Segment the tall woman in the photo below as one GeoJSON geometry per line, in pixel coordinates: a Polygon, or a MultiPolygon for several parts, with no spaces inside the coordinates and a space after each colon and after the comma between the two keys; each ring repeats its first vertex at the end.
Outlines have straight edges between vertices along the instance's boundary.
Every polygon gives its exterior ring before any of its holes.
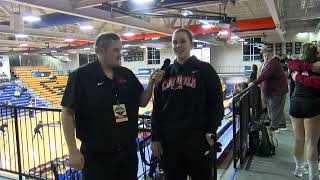
{"type": "Polygon", "coordinates": [[[290,109],[289,111],[292,122],[294,133],[294,157],[296,165],[294,175],[300,177],[304,174],[303,161],[304,144],[307,144],[307,160],[309,168],[309,180],[318,180],[318,151],[317,146],[320,135],[320,88],[320,74],[314,73],[315,69],[313,64],[315,61],[317,54],[317,49],[312,43],[306,43],[302,49],[302,56],[301,61],[297,60],[292,61],[289,65],[289,68],[292,72],[292,78],[295,82],[295,87],[290,100],[290,109]]]}
{"type": "Polygon", "coordinates": [[[166,68],[163,80],[159,85],[155,87],[153,112],[152,115],[152,146],[153,153],[157,156],[162,156],[163,160],[165,173],[168,180],[182,180],[186,179],[188,174],[194,180],[208,180],[212,178],[212,163],[210,149],[210,145],[213,145],[213,141],[209,138],[209,134],[214,133],[220,125],[222,120],[224,111],[223,106],[222,90],[220,80],[216,72],[210,64],[200,61],[195,56],[191,56],[190,52],[193,46],[192,35],[187,29],[179,29],[173,34],[172,41],[172,46],[176,59],[173,64],[166,68]]]}

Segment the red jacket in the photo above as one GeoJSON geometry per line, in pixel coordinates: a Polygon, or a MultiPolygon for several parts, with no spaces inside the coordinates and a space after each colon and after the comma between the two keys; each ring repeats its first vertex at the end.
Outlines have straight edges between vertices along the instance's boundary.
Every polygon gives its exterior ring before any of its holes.
{"type": "Polygon", "coordinates": [[[288,84],[286,76],[284,72],[280,63],[276,59],[272,58],[273,59],[269,60],[263,69],[260,75],[253,83],[258,84],[262,83],[262,89],[264,96],[281,96],[287,93],[288,91],[288,84]]]}
{"type": "Polygon", "coordinates": [[[297,81],[303,84],[303,85],[315,88],[320,88],[320,76],[308,76],[302,75],[303,70],[304,71],[308,71],[310,72],[312,71],[313,63],[309,63],[296,59],[289,63],[288,68],[289,68],[291,72],[296,71],[300,72],[296,75],[296,81],[297,81]]]}

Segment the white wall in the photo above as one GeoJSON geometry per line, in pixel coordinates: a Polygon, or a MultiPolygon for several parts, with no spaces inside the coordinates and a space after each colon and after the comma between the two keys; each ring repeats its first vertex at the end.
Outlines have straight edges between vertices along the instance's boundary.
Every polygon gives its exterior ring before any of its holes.
{"type": "Polygon", "coordinates": [[[259,66],[261,64],[260,61],[253,61],[247,62],[249,61],[243,61],[243,57],[242,46],[241,44],[229,44],[225,46],[215,46],[211,48],[211,63],[218,73],[233,73],[244,72],[244,66],[250,66],[253,64],[255,64],[259,66]]]}
{"type": "Polygon", "coordinates": [[[69,54],[68,57],[66,56],[59,56],[60,59],[64,59],[68,58],[71,61],[64,62],[49,56],[42,56],[44,61],[44,64],[49,66],[55,70],[60,72],[66,75],[69,72],[74,70],[79,67],[79,58],[78,54],[69,54]]]}
{"type": "Polygon", "coordinates": [[[286,42],[302,42],[302,45],[306,43],[308,43],[312,41],[319,41],[320,39],[320,32],[309,32],[305,33],[286,33],[285,38],[286,42]]]}
{"type": "Polygon", "coordinates": [[[78,54],[69,54],[68,57],[66,56],[56,56],[59,58],[57,59],[50,56],[35,55],[31,55],[21,56],[21,65],[24,66],[48,66],[52,68],[56,71],[59,71],[59,73],[68,74],[69,71],[72,71],[78,67],[79,67],[79,61],[78,54]],[[66,58],[72,61],[65,62],[58,59],[61,59],[66,59],[66,58]]]}
{"type": "Polygon", "coordinates": [[[147,53],[147,48],[145,48],[144,51],[144,61],[138,61],[128,62],[124,62],[122,59],[122,63],[121,65],[130,69],[136,74],[138,73],[138,69],[151,68],[161,68],[165,59],[167,58],[171,59],[171,64],[175,58],[174,54],[172,52],[171,48],[160,49],[160,64],[148,64],[147,61],[148,60],[147,53]]]}
{"type": "Polygon", "coordinates": [[[10,72],[9,57],[7,56],[0,56],[0,61],[2,64],[2,66],[0,66],[0,74],[1,76],[4,72],[6,74],[6,78],[9,78],[9,80],[11,76],[10,72]]]}

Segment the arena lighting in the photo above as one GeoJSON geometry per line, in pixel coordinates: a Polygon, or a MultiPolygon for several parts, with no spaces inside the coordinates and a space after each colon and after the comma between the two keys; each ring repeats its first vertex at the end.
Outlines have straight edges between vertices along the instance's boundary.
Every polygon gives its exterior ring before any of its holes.
{"type": "Polygon", "coordinates": [[[38,16],[37,16],[27,15],[29,16],[25,16],[21,19],[23,19],[23,21],[32,22],[40,21],[42,19],[38,16]]]}
{"type": "Polygon", "coordinates": [[[18,38],[25,38],[29,36],[25,34],[20,33],[22,34],[18,33],[20,34],[15,34],[15,37],[18,38]]]}
{"type": "Polygon", "coordinates": [[[231,39],[239,39],[239,37],[237,36],[231,36],[231,39]]]}
{"type": "Polygon", "coordinates": [[[75,40],[73,39],[67,38],[63,40],[66,42],[73,42],[75,40]]]}
{"type": "Polygon", "coordinates": [[[242,39],[237,40],[240,42],[244,42],[246,40],[242,39]]]}
{"type": "Polygon", "coordinates": [[[202,44],[198,44],[197,47],[199,48],[204,46],[202,44]]]}
{"type": "Polygon", "coordinates": [[[192,12],[188,10],[184,10],[182,13],[183,16],[193,15],[193,12],[192,12]]]}
{"type": "Polygon", "coordinates": [[[215,27],[213,24],[203,24],[202,27],[203,29],[207,29],[215,27]]]}
{"type": "Polygon", "coordinates": [[[305,37],[310,33],[306,32],[299,32],[297,35],[297,36],[301,37],[305,37]]]}
{"type": "Polygon", "coordinates": [[[26,47],[30,45],[26,44],[21,44],[18,46],[22,47],[26,47]]]}
{"type": "Polygon", "coordinates": [[[205,24],[216,24],[220,22],[220,20],[199,20],[200,23],[205,24]]]}
{"type": "Polygon", "coordinates": [[[228,35],[230,33],[227,31],[220,31],[219,34],[222,35],[228,35]]]}
{"type": "Polygon", "coordinates": [[[81,28],[79,29],[84,30],[89,30],[93,29],[93,26],[89,25],[84,25],[79,27],[81,28]]]}
{"type": "Polygon", "coordinates": [[[136,35],[132,32],[126,32],[128,33],[124,33],[124,36],[130,37],[128,36],[132,36],[136,35]]]}
{"type": "Polygon", "coordinates": [[[152,2],[155,0],[131,0],[135,3],[140,4],[152,2]]]}

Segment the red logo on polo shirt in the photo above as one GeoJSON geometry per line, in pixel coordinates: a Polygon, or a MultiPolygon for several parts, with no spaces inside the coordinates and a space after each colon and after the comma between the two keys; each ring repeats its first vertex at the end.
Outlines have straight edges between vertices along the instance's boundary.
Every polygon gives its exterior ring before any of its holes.
{"type": "Polygon", "coordinates": [[[125,79],[119,78],[121,79],[117,79],[117,83],[120,85],[121,85],[127,82],[127,80],[125,79]]]}

